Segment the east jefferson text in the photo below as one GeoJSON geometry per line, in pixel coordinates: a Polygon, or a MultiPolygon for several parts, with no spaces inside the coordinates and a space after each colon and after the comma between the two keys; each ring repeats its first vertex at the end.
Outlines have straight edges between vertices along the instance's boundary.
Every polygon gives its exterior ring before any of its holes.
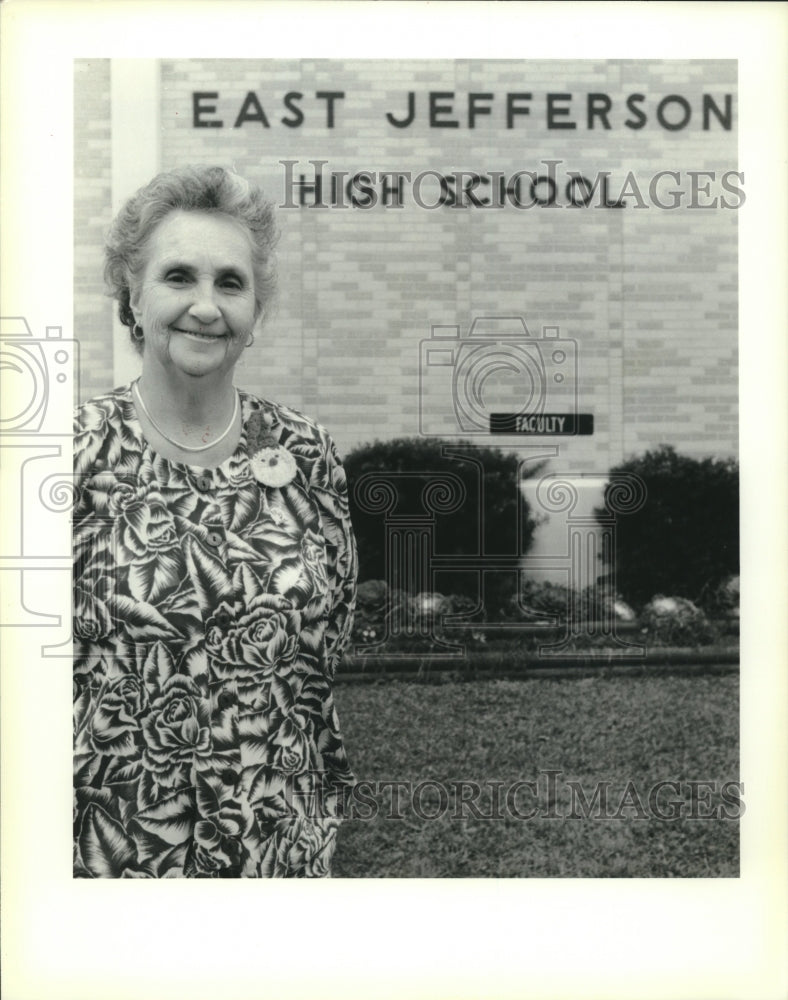
{"type": "MultiPolygon", "coordinates": [[[[475,129],[485,124],[508,129],[527,128],[529,124],[543,126],[550,130],[613,130],[623,128],[636,131],[649,127],[678,131],[691,127],[705,131],[720,129],[730,131],[733,127],[733,99],[730,93],[715,95],[705,93],[688,97],[682,94],[650,95],[639,93],[616,95],[600,92],[587,93],[510,91],[503,94],[475,91],[462,94],[451,91],[430,91],[423,93],[408,90],[382,115],[391,129],[404,130],[414,126],[435,129],[475,129]]],[[[353,111],[345,90],[323,90],[310,93],[290,91],[278,97],[260,96],[254,91],[224,99],[219,91],[192,91],[192,124],[194,128],[253,127],[272,128],[272,123],[291,128],[307,126],[334,129],[353,122],[353,111]]]]}

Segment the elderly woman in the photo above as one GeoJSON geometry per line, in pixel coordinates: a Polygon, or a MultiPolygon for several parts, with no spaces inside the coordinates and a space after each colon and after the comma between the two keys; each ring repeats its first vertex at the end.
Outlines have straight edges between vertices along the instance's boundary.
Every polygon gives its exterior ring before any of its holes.
{"type": "Polygon", "coordinates": [[[267,877],[328,875],[344,794],[352,784],[332,694],[333,674],[350,631],[357,570],[344,473],[332,441],[320,426],[294,410],[233,387],[235,363],[251,346],[272,291],[273,212],[258,190],[223,168],[192,168],[159,175],[129,200],[112,225],[106,253],[106,277],[143,364],[140,378],[83,404],[76,413],[74,457],[79,494],[74,513],[75,663],[75,875],[79,877],[267,877]]]}

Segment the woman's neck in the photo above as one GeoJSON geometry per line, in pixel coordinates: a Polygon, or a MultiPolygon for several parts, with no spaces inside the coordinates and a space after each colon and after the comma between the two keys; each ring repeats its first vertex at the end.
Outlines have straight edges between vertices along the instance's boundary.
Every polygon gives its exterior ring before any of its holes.
{"type": "Polygon", "coordinates": [[[157,422],[177,435],[177,428],[183,425],[202,430],[209,424],[217,429],[224,417],[224,426],[230,418],[234,404],[235,392],[232,381],[232,372],[214,376],[193,377],[180,373],[172,376],[154,367],[144,367],[137,386],[150,412],[157,422]]]}
{"type": "Polygon", "coordinates": [[[240,411],[237,406],[237,393],[233,386],[231,372],[221,378],[163,378],[155,371],[144,369],[135,386],[137,414],[146,438],[158,453],[174,461],[204,467],[216,466],[234,451],[240,435],[240,411]],[[214,447],[204,448],[214,442],[214,447]]]}

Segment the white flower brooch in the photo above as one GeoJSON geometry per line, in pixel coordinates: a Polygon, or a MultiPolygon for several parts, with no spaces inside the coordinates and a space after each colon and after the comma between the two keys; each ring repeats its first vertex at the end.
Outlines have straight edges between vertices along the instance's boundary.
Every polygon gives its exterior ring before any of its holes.
{"type": "Polygon", "coordinates": [[[256,480],[265,486],[278,488],[286,485],[294,479],[297,469],[295,459],[287,449],[280,445],[272,432],[272,417],[270,413],[255,412],[250,416],[247,427],[247,438],[251,469],[256,480]]]}

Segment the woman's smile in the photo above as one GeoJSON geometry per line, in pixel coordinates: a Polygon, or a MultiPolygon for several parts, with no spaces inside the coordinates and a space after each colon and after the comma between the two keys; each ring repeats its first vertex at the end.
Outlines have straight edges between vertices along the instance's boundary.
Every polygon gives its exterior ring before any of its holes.
{"type": "Polygon", "coordinates": [[[170,326],[173,332],[182,334],[194,339],[205,342],[209,342],[226,339],[227,333],[223,332],[215,333],[191,330],[175,326],[170,326]]]}

